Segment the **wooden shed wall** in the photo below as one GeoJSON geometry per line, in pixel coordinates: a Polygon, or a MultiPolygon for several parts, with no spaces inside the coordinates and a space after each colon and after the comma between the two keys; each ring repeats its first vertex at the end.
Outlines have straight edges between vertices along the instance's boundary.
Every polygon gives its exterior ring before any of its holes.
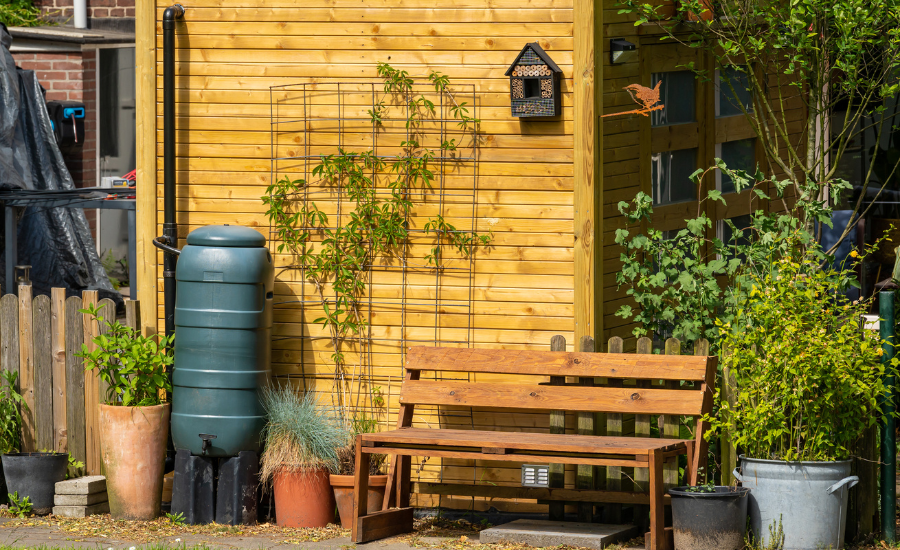
{"type": "MultiPolygon", "coordinates": [[[[455,83],[475,85],[482,136],[476,194],[476,223],[478,232],[494,231],[491,247],[478,250],[473,267],[472,346],[549,349],[551,335],[565,334],[571,350],[574,338],[573,131],[573,0],[456,0],[452,7],[436,8],[432,0],[195,0],[185,3],[187,13],[176,29],[177,194],[179,238],[201,225],[230,223],[253,227],[269,237],[269,224],[260,198],[270,183],[269,86],[329,79],[375,81],[377,62],[384,61],[423,80],[431,69],[445,74],[455,83]],[[538,41],[563,71],[563,115],[554,121],[511,118],[506,68],[527,42],[538,41]]],[[[301,358],[295,340],[275,341],[272,366],[276,375],[304,375],[309,386],[330,389],[333,376],[329,345],[313,340],[314,352],[301,358]]],[[[490,468],[446,461],[441,469],[434,460],[419,472],[420,479],[519,484],[519,468],[490,468]]],[[[394,425],[402,373],[399,346],[377,348],[373,384],[380,385],[388,400],[381,421],[394,425]]],[[[162,12],[171,2],[156,2],[157,70],[156,74],[157,234],[162,232],[162,12]]],[[[456,418],[443,415],[441,422],[513,429],[548,429],[548,415],[514,415],[501,412],[456,418]]],[[[297,334],[300,322],[314,336],[320,328],[308,322],[316,316],[282,304],[276,307],[275,336],[297,334]]],[[[158,302],[157,329],[162,330],[162,257],[144,244],[144,257],[153,264],[158,302]]],[[[294,273],[276,275],[276,302],[295,299],[300,285],[294,273]]],[[[372,319],[375,334],[396,334],[400,329],[398,318],[372,319]]],[[[432,326],[427,316],[420,327],[405,327],[413,337],[432,326]]],[[[424,413],[415,420],[432,424],[440,419],[424,413]]],[[[279,255],[276,264],[290,261],[279,255]]],[[[395,278],[383,284],[400,285],[395,278]]],[[[472,501],[455,503],[468,508],[472,501]]]]}

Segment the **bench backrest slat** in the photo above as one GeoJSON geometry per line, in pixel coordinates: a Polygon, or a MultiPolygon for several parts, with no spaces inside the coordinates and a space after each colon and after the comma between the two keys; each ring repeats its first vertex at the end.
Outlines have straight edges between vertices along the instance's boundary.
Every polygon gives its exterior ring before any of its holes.
{"type": "Polygon", "coordinates": [[[402,405],[431,405],[614,413],[648,415],[700,416],[711,411],[713,388],[716,370],[716,358],[702,356],[646,355],[614,353],[580,353],[486,349],[442,348],[413,347],[408,351],[406,369],[412,376],[403,383],[400,400],[402,405]],[[492,376],[490,380],[422,380],[420,371],[484,373],[488,374],[619,379],[630,380],[660,380],[693,382],[694,389],[624,386],[620,383],[603,386],[574,386],[544,385],[545,379],[512,379],[507,383],[492,376]]]}
{"type": "Polygon", "coordinates": [[[541,410],[598,411],[610,413],[657,414],[696,416],[704,414],[708,393],[700,390],[671,390],[661,389],[596,387],[582,386],[549,386],[533,384],[508,383],[472,383],[456,381],[407,380],[404,384],[400,400],[403,405],[434,405],[541,410]]]}
{"type": "MultiPolygon", "coordinates": [[[[716,357],[557,352],[553,351],[528,351],[493,349],[468,349],[437,347],[412,347],[407,355],[406,370],[449,371],[550,376],[594,377],[624,379],[706,381],[712,360],[716,357]]],[[[711,366],[715,373],[715,363],[711,366]]]]}

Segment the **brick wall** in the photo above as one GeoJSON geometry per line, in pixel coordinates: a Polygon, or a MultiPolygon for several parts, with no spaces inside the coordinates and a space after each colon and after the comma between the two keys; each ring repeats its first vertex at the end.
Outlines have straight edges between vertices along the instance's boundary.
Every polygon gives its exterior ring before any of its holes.
{"type": "MultiPolygon", "coordinates": [[[[110,28],[115,19],[130,18],[135,18],[135,0],[87,0],[87,14],[90,28],[110,28]]],[[[53,17],[71,18],[73,14],[73,0],[35,0],[34,5],[41,8],[43,12],[53,17]]]]}
{"type": "MultiPolygon", "coordinates": [[[[96,50],[87,50],[82,52],[48,53],[16,52],[13,56],[18,66],[27,70],[34,70],[40,83],[46,90],[47,101],[67,100],[82,101],[85,105],[85,139],[81,152],[64,155],[66,165],[77,187],[96,187],[97,108],[96,97],[97,69],[96,50]]],[[[91,210],[85,212],[93,233],[95,226],[95,212],[91,210]]]]}

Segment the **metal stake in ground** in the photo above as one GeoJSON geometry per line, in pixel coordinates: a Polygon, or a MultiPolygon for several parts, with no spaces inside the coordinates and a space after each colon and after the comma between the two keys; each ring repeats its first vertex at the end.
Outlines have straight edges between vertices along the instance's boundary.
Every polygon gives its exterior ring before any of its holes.
{"type": "MultiPolygon", "coordinates": [[[[892,544],[896,541],[895,524],[896,495],[895,491],[896,475],[896,453],[893,387],[895,383],[894,376],[887,376],[885,380],[886,394],[882,399],[881,448],[881,521],[884,539],[888,544],[892,544]]],[[[879,296],[880,336],[883,341],[883,349],[882,362],[887,365],[895,355],[894,304],[894,291],[880,291],[879,296]]]]}

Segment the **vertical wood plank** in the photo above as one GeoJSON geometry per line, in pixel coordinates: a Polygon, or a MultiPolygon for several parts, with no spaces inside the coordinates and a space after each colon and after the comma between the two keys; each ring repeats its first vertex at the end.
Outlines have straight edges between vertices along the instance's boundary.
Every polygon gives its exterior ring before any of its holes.
{"type": "MultiPolygon", "coordinates": [[[[623,415],[619,413],[606,413],[606,436],[622,437],[623,431],[623,415]]],[[[622,491],[622,468],[615,466],[606,466],[606,490],[613,491],[622,491]]],[[[603,511],[603,523],[617,524],[621,523],[621,503],[604,504],[603,511]]],[[[624,353],[624,341],[619,337],[611,337],[608,342],[608,353],[624,353]]],[[[608,380],[606,384],[610,387],[622,387],[622,380],[608,380]]]]}
{"type": "Polygon", "coordinates": [[[33,298],[33,307],[34,385],[35,406],[34,413],[36,450],[49,450],[54,447],[53,426],[53,396],[51,330],[51,299],[45,295],[39,295],[33,298]]]}
{"type": "Polygon", "coordinates": [[[85,377],[83,360],[74,354],[81,352],[84,340],[83,315],[77,311],[82,308],[82,298],[74,296],[65,300],[65,348],[66,388],[67,397],[66,406],[66,436],[68,451],[75,460],[87,464],[85,441],[85,388],[84,383],[85,377]]]}
{"type": "MultiPolygon", "coordinates": [[[[679,430],[680,418],[675,415],[663,415],[662,420],[660,436],[664,438],[679,438],[679,430]]],[[[666,463],[663,469],[663,481],[666,489],[677,486],[678,484],[678,465],[675,463],[666,463]]],[[[679,340],[674,338],[668,338],[665,343],[665,355],[681,355],[681,344],[679,340]]],[[[677,389],[681,386],[678,381],[666,381],[666,389],[677,389]]]]}
{"type": "MultiPolygon", "coordinates": [[[[101,315],[107,321],[112,322],[116,320],[115,303],[110,299],[104,299],[100,301],[101,315]]],[[[100,378],[98,381],[98,395],[99,403],[103,403],[107,402],[107,396],[108,384],[100,378]]],[[[99,334],[107,334],[109,330],[108,326],[104,323],[99,328],[99,334]]]]}
{"type": "MultiPolygon", "coordinates": [[[[99,379],[95,370],[86,370],[84,374],[84,406],[85,428],[85,467],[88,475],[100,475],[99,418],[99,379]]],[[[82,317],[83,329],[83,341],[88,352],[94,351],[97,345],[92,341],[99,333],[98,322],[84,313],[82,317]]],[[[83,292],[82,300],[84,308],[97,304],[98,294],[97,290],[88,290],[83,292]]],[[[83,368],[87,366],[86,361],[83,368]]]]}
{"type": "Polygon", "coordinates": [[[18,297],[14,294],[8,294],[0,298],[0,335],[0,365],[4,371],[11,371],[19,373],[19,342],[18,319],[18,297]]]}
{"type": "Polygon", "coordinates": [[[19,338],[19,344],[20,392],[23,398],[24,410],[22,410],[22,436],[24,452],[32,452],[36,450],[35,418],[34,365],[33,304],[32,289],[31,285],[20,285],[18,294],[19,338]]]}
{"type": "MultiPolygon", "coordinates": [[[[635,415],[635,437],[651,437],[651,419],[650,415],[635,415]]],[[[634,490],[640,492],[645,492],[649,491],[649,476],[648,469],[644,468],[635,468],[634,473],[634,490]]],[[[649,507],[646,505],[636,505],[634,514],[635,522],[643,532],[649,528],[649,507]]],[[[646,336],[638,339],[636,349],[636,354],[652,354],[652,340],[646,336]]],[[[638,387],[649,388],[651,384],[649,380],[638,380],[638,387]]]]}
{"type": "MultiPolygon", "coordinates": [[[[595,478],[593,465],[576,465],[576,489],[593,489],[595,478]]],[[[579,435],[595,435],[594,412],[577,412],[577,430],[579,435]]],[[[577,510],[578,522],[591,522],[593,518],[593,503],[578,503],[577,510]]],[[[581,352],[594,352],[594,338],[586,335],[581,337],[579,348],[581,352]]],[[[578,382],[583,386],[594,386],[594,378],[582,377],[578,382]]]]}
{"type": "MultiPolygon", "coordinates": [[[[561,464],[549,464],[549,487],[554,488],[563,488],[565,484],[565,465],[561,464]]],[[[565,411],[550,411],[550,433],[555,434],[565,434],[565,411]]],[[[565,502],[551,502],[549,506],[549,519],[552,521],[560,521],[564,519],[565,509],[565,502]]],[[[551,338],[550,347],[551,351],[566,351],[566,341],[564,336],[560,335],[556,335],[551,338]]],[[[565,385],[565,377],[550,376],[550,385],[565,385]]]]}
{"type": "MultiPolygon", "coordinates": [[[[694,458],[688,457],[689,460],[694,460],[689,469],[693,471],[696,470],[698,477],[698,483],[703,483],[707,481],[709,473],[707,466],[708,443],[703,435],[708,429],[708,423],[697,417],[695,424],[695,451],[697,456],[694,458]]],[[[699,339],[694,344],[694,356],[708,356],[710,348],[709,342],[705,339],[699,339]]],[[[714,392],[714,387],[709,390],[714,392]]]]}
{"type": "MultiPolygon", "coordinates": [[[[18,306],[18,297],[14,294],[8,294],[0,298],[0,365],[4,372],[13,372],[19,375],[19,355],[18,306]]],[[[16,445],[20,450],[22,444],[20,439],[16,445]]],[[[17,381],[18,391],[21,386],[21,381],[17,381]]]]}
{"type": "Polygon", "coordinates": [[[140,332],[141,326],[141,315],[140,302],[136,300],[128,300],[125,302],[126,320],[126,326],[134,329],[140,332]]]}
{"type": "Polygon", "coordinates": [[[59,452],[67,452],[67,396],[66,357],[66,290],[62,288],[52,288],[51,293],[51,335],[52,375],[53,385],[52,389],[53,427],[53,448],[59,452]]]}
{"type": "Polygon", "coordinates": [[[574,284],[575,336],[578,341],[584,336],[601,337],[603,329],[602,279],[603,273],[602,234],[602,199],[601,173],[602,128],[600,116],[602,112],[603,46],[599,41],[602,34],[603,8],[592,0],[574,0],[573,10],[574,18],[573,28],[574,144],[574,284]]]}
{"type": "MultiPolygon", "coordinates": [[[[157,118],[156,109],[157,101],[156,2],[135,2],[135,75],[136,79],[135,98],[136,178],[142,182],[157,182],[157,118]]],[[[136,198],[136,264],[137,281],[130,281],[131,288],[136,289],[137,295],[143,302],[141,327],[145,334],[157,332],[157,266],[161,256],[152,243],[152,239],[159,235],[157,223],[157,194],[140,192],[136,198]]]]}

